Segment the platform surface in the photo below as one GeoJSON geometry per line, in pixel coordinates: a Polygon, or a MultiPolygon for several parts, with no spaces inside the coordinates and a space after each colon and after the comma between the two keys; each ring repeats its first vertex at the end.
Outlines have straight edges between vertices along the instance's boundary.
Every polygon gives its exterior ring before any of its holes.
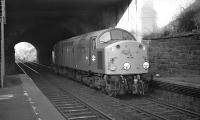
{"type": "Polygon", "coordinates": [[[25,75],[23,74],[19,74],[21,75],[16,75],[7,77],[6,80],[9,81],[4,89],[0,88],[0,120],[65,120],[65,119],[50,102],[42,93],[37,87],[32,80],[25,75]]]}
{"type": "Polygon", "coordinates": [[[178,77],[154,77],[154,80],[157,81],[165,82],[179,85],[187,86],[191,87],[198,88],[200,89],[200,76],[196,75],[197,76],[192,76],[178,77]]]}

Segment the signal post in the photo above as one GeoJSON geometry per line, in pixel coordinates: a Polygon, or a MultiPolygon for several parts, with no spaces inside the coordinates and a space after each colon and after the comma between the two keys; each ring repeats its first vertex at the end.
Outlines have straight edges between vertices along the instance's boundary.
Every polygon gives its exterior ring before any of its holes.
{"type": "Polygon", "coordinates": [[[4,47],[5,49],[4,44],[4,31],[5,17],[5,0],[1,0],[1,22],[0,20],[1,24],[1,88],[5,87],[4,86],[4,82],[5,72],[5,51],[4,47]]]}

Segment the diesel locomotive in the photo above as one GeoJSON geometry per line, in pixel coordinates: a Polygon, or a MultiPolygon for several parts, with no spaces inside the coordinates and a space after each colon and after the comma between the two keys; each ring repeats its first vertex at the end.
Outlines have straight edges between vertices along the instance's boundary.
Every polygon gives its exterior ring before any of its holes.
{"type": "Polygon", "coordinates": [[[145,45],[137,41],[135,37],[130,33],[122,29],[116,28],[111,28],[89,33],[63,40],[59,42],[55,45],[52,53],[54,65],[55,72],[65,75],[76,80],[84,83],[91,87],[94,87],[99,89],[111,96],[115,96],[119,94],[123,94],[128,92],[134,94],[139,94],[143,95],[145,91],[148,86],[148,82],[143,76],[148,72],[149,64],[147,56],[147,50],[145,47],[145,45]]]}

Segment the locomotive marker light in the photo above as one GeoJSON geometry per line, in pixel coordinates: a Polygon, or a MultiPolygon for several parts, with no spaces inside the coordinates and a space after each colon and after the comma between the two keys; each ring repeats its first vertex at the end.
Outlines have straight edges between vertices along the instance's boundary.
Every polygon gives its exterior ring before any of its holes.
{"type": "Polygon", "coordinates": [[[129,70],[131,66],[130,63],[124,63],[123,67],[125,70],[129,70]]]}
{"type": "Polygon", "coordinates": [[[140,49],[145,50],[146,50],[145,46],[141,44],[139,46],[140,49]]]}
{"type": "Polygon", "coordinates": [[[120,49],[120,45],[116,45],[116,48],[119,49],[120,49]]]}
{"type": "Polygon", "coordinates": [[[143,67],[144,69],[148,69],[149,67],[149,63],[148,62],[144,62],[143,67]]]}

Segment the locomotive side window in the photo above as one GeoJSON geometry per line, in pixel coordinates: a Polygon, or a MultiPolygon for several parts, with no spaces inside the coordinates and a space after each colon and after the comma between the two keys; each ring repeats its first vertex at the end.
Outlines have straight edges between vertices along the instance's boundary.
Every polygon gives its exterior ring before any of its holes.
{"type": "Polygon", "coordinates": [[[110,41],[111,39],[110,32],[106,32],[98,39],[100,39],[100,43],[104,43],[110,41]]]}
{"type": "Polygon", "coordinates": [[[92,38],[92,46],[93,50],[96,49],[96,38],[92,38]]]}

